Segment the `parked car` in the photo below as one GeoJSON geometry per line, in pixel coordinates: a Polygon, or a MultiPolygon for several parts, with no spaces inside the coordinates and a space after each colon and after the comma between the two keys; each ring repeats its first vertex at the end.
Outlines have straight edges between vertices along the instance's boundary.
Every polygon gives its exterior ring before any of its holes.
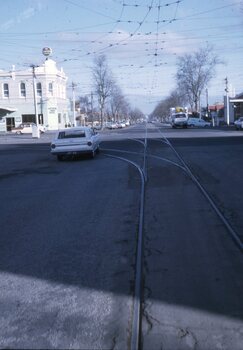
{"type": "MultiPolygon", "coordinates": [[[[34,123],[22,123],[17,127],[15,127],[11,129],[11,132],[17,134],[32,134],[32,127],[37,125],[34,123]]],[[[46,130],[44,126],[43,125],[39,125],[39,129],[41,133],[44,133],[46,130]]]]}
{"type": "Polygon", "coordinates": [[[57,159],[61,161],[66,157],[69,156],[84,154],[89,154],[94,159],[95,153],[99,151],[99,146],[100,140],[99,136],[96,131],[91,128],[87,127],[74,127],[66,129],[62,130],[59,130],[51,144],[51,154],[57,156],[57,159]]]}
{"type": "Polygon", "coordinates": [[[190,118],[189,116],[187,123],[188,127],[210,127],[211,125],[211,123],[204,120],[200,118],[190,118]]]}
{"type": "Polygon", "coordinates": [[[113,122],[108,122],[106,126],[108,129],[117,129],[118,127],[117,123],[113,122]]]}
{"type": "Polygon", "coordinates": [[[126,127],[126,123],[123,121],[121,122],[120,123],[121,127],[124,128],[126,127]]]}
{"type": "Polygon", "coordinates": [[[236,130],[242,130],[243,128],[243,117],[240,117],[239,119],[234,122],[234,123],[236,130]]]}

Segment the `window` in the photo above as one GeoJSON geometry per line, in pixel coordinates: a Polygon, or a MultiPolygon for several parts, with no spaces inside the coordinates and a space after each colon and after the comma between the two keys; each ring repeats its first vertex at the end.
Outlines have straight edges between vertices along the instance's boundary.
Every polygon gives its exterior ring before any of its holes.
{"type": "Polygon", "coordinates": [[[61,113],[58,113],[58,122],[60,125],[61,121],[61,113]]]}
{"type": "Polygon", "coordinates": [[[37,96],[40,96],[41,98],[42,94],[42,87],[40,82],[38,83],[37,83],[36,87],[37,85],[37,96]]]}
{"type": "Polygon", "coordinates": [[[3,96],[6,98],[10,97],[9,96],[9,87],[7,83],[4,83],[3,86],[3,96]]]}
{"type": "Polygon", "coordinates": [[[26,88],[25,83],[21,82],[20,85],[20,93],[21,97],[26,97],[26,88]]]}
{"type": "Polygon", "coordinates": [[[49,93],[53,96],[53,83],[49,83],[48,88],[49,93]]]}
{"type": "Polygon", "coordinates": [[[70,131],[69,130],[65,131],[59,132],[58,139],[76,138],[85,138],[86,136],[85,131],[81,130],[74,130],[70,131]]]}

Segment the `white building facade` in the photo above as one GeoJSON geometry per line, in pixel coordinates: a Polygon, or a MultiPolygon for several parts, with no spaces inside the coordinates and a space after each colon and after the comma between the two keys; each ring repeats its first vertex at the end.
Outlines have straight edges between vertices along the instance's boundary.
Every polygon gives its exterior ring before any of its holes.
{"type": "Polygon", "coordinates": [[[39,124],[43,125],[49,130],[56,130],[60,128],[64,128],[70,122],[68,112],[69,101],[66,95],[67,83],[67,78],[62,68],[59,70],[56,65],[56,62],[49,58],[47,58],[42,65],[29,68],[26,70],[16,70],[14,66],[9,72],[4,71],[0,71],[0,131],[10,131],[12,127],[17,126],[22,123],[31,122],[36,123],[36,115],[38,115],[38,120],[39,124]],[[35,93],[34,92],[34,81],[36,82],[35,93]]]}

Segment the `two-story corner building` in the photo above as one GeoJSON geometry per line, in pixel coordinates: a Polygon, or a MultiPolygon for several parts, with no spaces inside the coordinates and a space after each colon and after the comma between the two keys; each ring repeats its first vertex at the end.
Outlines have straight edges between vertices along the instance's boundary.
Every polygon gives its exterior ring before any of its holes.
{"type": "Polygon", "coordinates": [[[22,123],[29,122],[36,122],[36,113],[38,117],[39,124],[46,126],[50,130],[55,130],[63,127],[70,122],[68,114],[68,99],[66,95],[66,90],[67,78],[62,68],[58,69],[54,60],[47,58],[42,65],[29,68],[25,70],[16,70],[14,65],[9,72],[4,71],[0,71],[0,131],[10,131],[12,127],[17,126],[22,123]],[[34,79],[36,82],[36,93],[34,93],[34,79]],[[37,107],[37,113],[35,110],[37,107]]]}

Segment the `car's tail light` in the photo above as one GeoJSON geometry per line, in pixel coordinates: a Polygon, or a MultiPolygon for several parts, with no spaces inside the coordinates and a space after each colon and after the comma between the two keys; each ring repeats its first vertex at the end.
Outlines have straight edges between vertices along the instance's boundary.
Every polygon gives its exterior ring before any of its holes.
{"type": "Polygon", "coordinates": [[[92,142],[89,141],[87,144],[88,146],[92,146],[92,142]]]}
{"type": "Polygon", "coordinates": [[[51,146],[52,149],[55,149],[56,147],[55,143],[54,145],[53,143],[51,146]]]}

